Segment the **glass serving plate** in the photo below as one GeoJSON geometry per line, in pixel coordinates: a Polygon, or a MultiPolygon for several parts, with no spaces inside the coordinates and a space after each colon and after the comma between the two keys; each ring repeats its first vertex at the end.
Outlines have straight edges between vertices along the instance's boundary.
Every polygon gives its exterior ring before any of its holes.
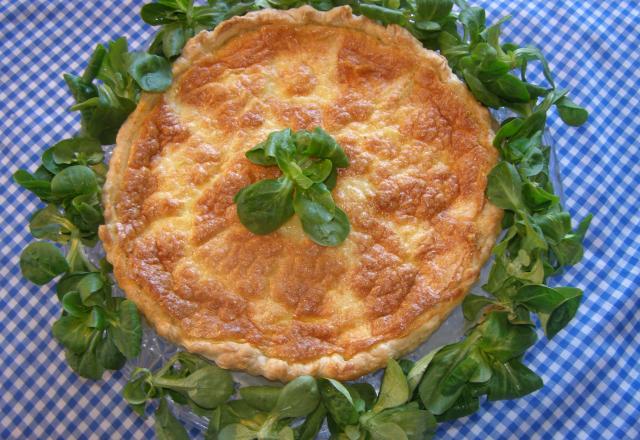
{"type": "MultiPolygon", "coordinates": [[[[123,369],[125,376],[129,377],[135,368],[142,367],[155,370],[161,367],[174,354],[182,348],[172,343],[159,336],[147,322],[143,320],[144,331],[141,354],[138,358],[129,360],[123,369]]],[[[416,361],[437,347],[458,341],[462,338],[465,330],[465,322],[462,314],[461,307],[457,307],[435,332],[415,350],[404,357],[416,361]]],[[[188,406],[176,405],[170,402],[173,412],[185,425],[188,429],[195,428],[206,430],[208,423],[208,419],[194,414],[188,406]]],[[[550,146],[550,176],[556,192],[562,203],[564,200],[557,158],[553,141],[548,132],[544,136],[544,143],[550,146]]],[[[233,371],[232,375],[237,387],[252,385],[262,385],[275,383],[260,377],[253,376],[243,372],[233,371]]],[[[479,279],[470,289],[470,293],[483,294],[481,287],[487,280],[493,257],[483,267],[479,279]]],[[[383,370],[379,370],[359,378],[356,382],[369,382],[378,392],[383,370]]],[[[100,243],[87,254],[94,263],[104,256],[104,251],[100,243]]],[[[317,438],[321,440],[327,440],[330,435],[325,423],[317,438]]],[[[505,111],[497,111],[492,113],[496,120],[502,120],[510,115],[505,111]]],[[[114,286],[114,296],[125,296],[124,292],[116,284],[114,286]]],[[[113,146],[106,148],[106,161],[110,158],[113,146]]]]}

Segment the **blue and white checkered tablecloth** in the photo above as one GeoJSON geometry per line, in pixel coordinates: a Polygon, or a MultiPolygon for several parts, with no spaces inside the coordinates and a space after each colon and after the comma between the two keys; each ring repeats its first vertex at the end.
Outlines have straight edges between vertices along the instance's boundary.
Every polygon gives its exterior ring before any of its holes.
{"type": "MultiPolygon", "coordinates": [[[[587,238],[584,262],[556,280],[558,285],[575,285],[585,290],[584,303],[573,323],[550,343],[542,339],[527,356],[526,362],[545,379],[545,388],[520,400],[484,404],[479,414],[440,426],[440,438],[524,438],[640,439],[640,140],[640,3],[636,0],[485,0],[471,2],[485,6],[494,20],[508,13],[515,17],[505,28],[506,38],[519,43],[534,43],[546,53],[560,86],[573,90],[572,97],[591,111],[590,123],[579,129],[565,127],[554,114],[549,125],[556,142],[568,209],[579,218],[593,212],[595,216],[587,238]]],[[[64,111],[73,103],[61,77],[63,72],[81,72],[96,43],[127,35],[135,48],[146,44],[152,31],[138,17],[141,1],[33,0],[3,0],[0,5],[0,207],[2,214],[0,265],[0,372],[1,390],[0,438],[63,438],[150,438],[153,434],[151,421],[139,418],[129,409],[120,395],[125,379],[121,373],[107,374],[102,382],[92,382],[79,378],[66,366],[60,346],[51,338],[50,328],[60,311],[51,287],[40,288],[23,280],[17,263],[21,249],[31,240],[26,224],[38,201],[12,183],[11,174],[20,167],[33,169],[43,149],[74,133],[78,126],[77,116],[64,111]]]]}

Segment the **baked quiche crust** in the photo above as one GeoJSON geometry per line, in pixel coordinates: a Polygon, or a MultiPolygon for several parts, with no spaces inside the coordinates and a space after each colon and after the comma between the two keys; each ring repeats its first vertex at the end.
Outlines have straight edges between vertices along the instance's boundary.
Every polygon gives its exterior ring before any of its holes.
{"type": "Polygon", "coordinates": [[[445,58],[423,48],[408,32],[398,26],[383,27],[342,7],[324,13],[306,7],[285,11],[266,10],[227,20],[211,32],[202,32],[189,41],[173,68],[174,82],[164,94],[145,94],[119,133],[104,190],[105,224],[99,230],[117,282],[161,336],[216,361],[221,366],[284,381],[305,374],[351,380],[383,366],[388,358],[399,356],[417,347],[462,300],[489,255],[497,235],[502,212],[485,199],[486,176],[497,160],[489,114],[449,70],[445,58]],[[341,171],[332,196],[349,217],[353,229],[344,244],[334,248],[318,246],[305,236],[295,216],[279,230],[266,236],[254,236],[239,223],[232,198],[239,189],[257,180],[278,175],[277,168],[257,167],[244,158],[244,152],[279,128],[310,129],[320,125],[336,138],[350,158],[351,166],[341,171]]]}

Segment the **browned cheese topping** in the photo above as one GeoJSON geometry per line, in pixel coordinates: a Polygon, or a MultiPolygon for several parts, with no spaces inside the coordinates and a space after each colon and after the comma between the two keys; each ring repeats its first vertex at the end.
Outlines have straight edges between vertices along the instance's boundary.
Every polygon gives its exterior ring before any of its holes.
{"type": "MultiPolygon", "coordinates": [[[[461,83],[452,77],[443,58],[404,41],[410,38],[402,33],[395,44],[357,28],[274,21],[233,33],[221,45],[210,35],[196,37],[178,63],[173,86],[162,96],[146,96],[120,136],[106,191],[107,226],[100,231],[118,280],[151,321],[170,321],[172,330],[164,335],[179,340],[246,343],[266,357],[302,364],[335,354],[347,360],[381,343],[407,337],[430,320],[440,321],[463,297],[487,257],[498,228],[500,212],[485,200],[486,177],[496,160],[488,112],[477,104],[461,83]],[[341,144],[352,165],[340,171],[333,198],[349,217],[353,229],[344,243],[335,248],[318,246],[305,236],[296,217],[272,234],[257,237],[240,224],[232,198],[238,190],[257,180],[279,176],[278,168],[252,165],[243,154],[275,129],[311,129],[322,126],[341,144]]],[[[336,368],[335,377],[346,378],[365,372],[349,367],[336,368]]],[[[240,360],[227,365],[242,369],[240,360]]]]}

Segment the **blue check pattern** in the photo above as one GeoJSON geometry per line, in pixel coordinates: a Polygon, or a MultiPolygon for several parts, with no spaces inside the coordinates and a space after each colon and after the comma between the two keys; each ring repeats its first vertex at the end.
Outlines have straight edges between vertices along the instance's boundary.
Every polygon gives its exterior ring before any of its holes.
{"type": "MultiPolygon", "coordinates": [[[[557,148],[567,208],[579,219],[592,212],[595,216],[586,241],[586,253],[583,262],[554,281],[558,285],[575,285],[586,291],[583,304],[575,320],[551,342],[540,340],[524,361],[545,378],[545,388],[517,401],[485,402],[478,414],[439,426],[438,438],[517,439],[541,438],[612,439],[639,439],[640,435],[640,181],[640,35],[640,6],[636,0],[547,1],[543,0],[478,0],[493,20],[510,13],[514,18],[505,27],[505,38],[518,43],[532,43],[544,49],[560,86],[571,89],[574,100],[592,111],[588,125],[577,129],[565,127],[554,114],[549,126],[557,148]]],[[[64,72],[81,72],[95,44],[126,35],[135,49],[146,45],[153,31],[138,18],[141,1],[98,2],[75,0],[13,0],[0,3],[0,143],[0,206],[3,222],[0,232],[0,377],[0,438],[32,439],[149,438],[153,436],[152,422],[135,416],[119,395],[126,380],[121,373],[107,374],[102,382],[91,382],[75,376],[66,365],[61,348],[51,337],[50,326],[60,312],[51,287],[40,288],[23,280],[17,263],[21,249],[31,240],[26,227],[30,213],[36,209],[37,201],[12,183],[11,174],[19,168],[34,169],[43,149],[72,134],[78,129],[78,116],[64,111],[73,103],[61,77],[64,72]]]]}

